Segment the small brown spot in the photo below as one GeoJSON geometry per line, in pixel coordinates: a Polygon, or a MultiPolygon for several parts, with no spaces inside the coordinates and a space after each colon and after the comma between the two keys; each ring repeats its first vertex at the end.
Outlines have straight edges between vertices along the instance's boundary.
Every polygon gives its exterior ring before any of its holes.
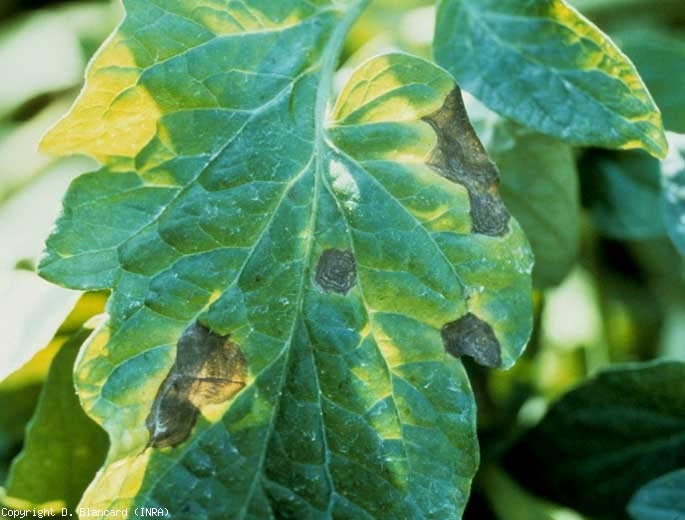
{"type": "Polygon", "coordinates": [[[446,351],[457,358],[463,355],[471,356],[478,364],[494,368],[501,366],[501,348],[492,328],[488,323],[480,319],[470,312],[455,321],[445,324],[440,331],[446,351]]]}
{"type": "Polygon", "coordinates": [[[202,406],[210,404],[219,404],[229,400],[244,387],[246,374],[246,361],[239,347],[226,336],[220,336],[198,323],[194,323],[184,331],[178,341],[176,359],[165,379],[160,386],[146,421],[146,425],[150,435],[147,447],[161,448],[178,445],[188,438],[194,426],[202,406]]]}
{"type": "Polygon", "coordinates": [[[444,177],[465,187],[469,194],[473,232],[493,236],[503,236],[508,230],[509,214],[498,193],[499,174],[495,166],[490,160],[483,146],[470,123],[461,95],[461,90],[457,87],[447,97],[442,107],[434,113],[423,118],[436,132],[438,139],[436,147],[432,153],[428,164],[444,177]]]}
{"type": "Polygon", "coordinates": [[[352,252],[347,250],[329,249],[323,252],[320,257],[316,268],[315,277],[316,284],[323,290],[327,292],[335,292],[341,294],[346,294],[353,287],[356,282],[356,261],[352,252]]]}

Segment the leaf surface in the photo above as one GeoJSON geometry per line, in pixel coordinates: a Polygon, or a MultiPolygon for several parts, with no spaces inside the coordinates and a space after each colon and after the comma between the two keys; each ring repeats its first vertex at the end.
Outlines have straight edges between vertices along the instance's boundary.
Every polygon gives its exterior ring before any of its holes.
{"type": "Polygon", "coordinates": [[[630,502],[628,509],[631,516],[634,520],[675,520],[685,515],[685,469],[680,469],[655,479],[639,489],[630,502]]]}
{"type": "Polygon", "coordinates": [[[516,0],[442,0],[438,7],[434,51],[438,63],[451,72],[463,88],[473,94],[493,110],[528,127],[575,145],[592,145],[610,148],[642,148],[657,157],[664,158],[667,148],[660,113],[633,65],[606,35],[562,0],[523,2],[516,0]]]}
{"type": "Polygon", "coordinates": [[[343,37],[364,3],[316,1],[205,3],[193,10],[184,2],[129,1],[125,20],[90,66],[86,88],[71,112],[46,138],[45,147],[60,153],[82,152],[100,158],[104,167],[75,181],[65,197],[64,210],[40,268],[44,277],[75,288],[113,288],[108,321],[87,341],[77,367],[77,389],[86,409],[109,433],[112,445],[104,468],[83,498],[84,507],[164,506],[176,518],[460,518],[478,460],[473,397],[460,362],[445,352],[469,354],[492,366],[510,366],[523,349],[530,331],[530,253],[522,233],[495,193],[497,174],[470,127],[452,77],[432,64],[406,55],[380,56],[357,69],[329,113],[329,90],[343,37]]]}
{"type": "Polygon", "coordinates": [[[617,366],[602,373],[567,394],[553,406],[539,424],[526,434],[507,457],[507,465],[518,480],[533,491],[589,515],[612,516],[618,511],[624,511],[627,503],[638,488],[655,478],[685,465],[685,363],[672,361],[658,361],[652,363],[617,366]]]}

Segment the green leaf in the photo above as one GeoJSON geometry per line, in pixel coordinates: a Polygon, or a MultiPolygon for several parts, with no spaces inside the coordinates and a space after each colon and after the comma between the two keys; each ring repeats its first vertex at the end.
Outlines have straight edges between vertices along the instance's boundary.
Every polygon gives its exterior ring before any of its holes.
{"type": "Polygon", "coordinates": [[[36,353],[27,363],[0,382],[0,398],[3,402],[3,406],[0,412],[0,437],[3,445],[7,448],[17,445],[21,446],[26,425],[32,416],[38,400],[43,382],[46,377],[53,359],[61,346],[65,342],[64,338],[54,338],[50,343],[36,353]]]}
{"type": "Polygon", "coordinates": [[[660,182],[660,163],[643,152],[615,152],[591,151],[581,162],[580,168],[582,176],[584,204],[590,209],[595,225],[600,233],[613,238],[626,239],[646,239],[666,236],[667,232],[661,210],[662,198],[660,182]]]}
{"type": "Polygon", "coordinates": [[[668,130],[685,133],[685,101],[682,94],[682,86],[685,82],[685,69],[682,65],[685,61],[685,33],[670,33],[641,26],[641,27],[617,33],[616,39],[620,44],[622,49],[633,61],[653,96],[663,115],[664,125],[668,130]]]}
{"type": "Polygon", "coordinates": [[[666,159],[659,161],[641,152],[628,152],[612,153],[595,151],[588,153],[581,162],[584,202],[590,208],[595,224],[600,232],[610,237],[624,239],[647,239],[664,237],[668,234],[681,255],[685,253],[685,139],[682,135],[668,132],[670,150],[666,159]]]}
{"type": "Polygon", "coordinates": [[[662,202],[665,223],[672,241],[681,254],[685,256],[685,135],[668,132],[668,136],[670,147],[669,155],[661,164],[662,202]]]}
{"type": "Polygon", "coordinates": [[[44,277],[76,288],[113,288],[108,322],[86,343],[76,370],[78,391],[87,412],[109,432],[112,446],[105,465],[81,503],[90,508],[164,505],[174,516],[186,518],[460,518],[478,460],[473,397],[461,363],[445,353],[470,354],[489,365],[510,366],[521,352],[530,332],[530,252],[521,231],[492,189],[497,176],[468,122],[453,78],[432,64],[406,55],[380,56],[358,68],[326,118],[330,86],[344,37],[364,2],[253,1],[198,8],[185,2],[129,1],[125,21],[92,63],[85,90],[69,116],[46,137],[45,146],[59,152],[85,152],[100,158],[106,166],[75,181],[65,197],[64,210],[40,268],[44,277]]]}
{"type": "Polygon", "coordinates": [[[677,25],[682,18],[682,2],[678,0],[571,0],[570,3],[596,23],[606,28],[608,32],[613,33],[614,27],[621,31],[627,27],[633,26],[644,31],[647,43],[650,26],[670,26],[677,25]]]}
{"type": "Polygon", "coordinates": [[[638,490],[630,502],[628,509],[631,516],[634,520],[676,520],[685,516],[685,469],[680,469],[653,480],[638,490]]]}
{"type": "Polygon", "coordinates": [[[23,450],[12,464],[3,501],[12,507],[21,509],[37,507],[74,508],[77,504],[87,486],[104,460],[107,446],[107,435],[84,412],[74,391],[72,371],[80,347],[91,331],[83,329],[62,346],[52,362],[36,411],[28,427],[23,450]]]}
{"type": "Polygon", "coordinates": [[[464,89],[472,93],[494,111],[542,133],[550,135],[574,145],[592,145],[613,148],[642,148],[657,157],[664,157],[667,150],[660,114],[633,65],[608,37],[562,0],[545,0],[533,2],[522,2],[518,0],[442,0],[438,7],[434,51],[437,61],[454,75],[464,89]]]}
{"type": "Polygon", "coordinates": [[[559,284],[569,272],[576,260],[579,244],[580,207],[578,179],[573,152],[569,146],[557,140],[532,131],[496,115],[472,98],[467,106],[475,127],[486,149],[501,172],[500,190],[506,206],[521,225],[529,240],[535,256],[533,279],[536,287],[547,287],[559,284]]]}
{"type": "Polygon", "coordinates": [[[638,488],[654,478],[685,465],[685,362],[659,361],[650,363],[617,366],[599,374],[565,396],[552,406],[540,423],[526,434],[507,456],[507,465],[517,480],[535,492],[590,515],[614,517],[617,511],[623,511],[630,498],[638,488]]]}
{"type": "Polygon", "coordinates": [[[0,484],[5,483],[11,462],[20,450],[24,434],[24,429],[33,414],[41,389],[41,385],[33,383],[17,388],[6,389],[0,384],[0,398],[3,405],[0,414],[0,484]]]}
{"type": "Polygon", "coordinates": [[[490,504],[499,520],[555,520],[561,518],[568,520],[580,520],[579,516],[568,510],[564,510],[557,506],[547,503],[528,493],[514,482],[505,472],[494,466],[485,466],[479,470],[479,476],[482,480],[482,486],[490,504]]]}

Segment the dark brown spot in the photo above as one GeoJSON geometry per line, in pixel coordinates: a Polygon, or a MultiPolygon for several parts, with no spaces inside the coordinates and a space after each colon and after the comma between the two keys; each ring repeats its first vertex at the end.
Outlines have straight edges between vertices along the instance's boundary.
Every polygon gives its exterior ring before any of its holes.
{"type": "Polygon", "coordinates": [[[510,215],[498,194],[499,175],[495,166],[490,160],[484,148],[469,121],[459,88],[455,88],[447,97],[443,105],[437,112],[423,118],[436,132],[438,139],[436,147],[433,151],[428,164],[444,177],[462,185],[467,189],[470,201],[473,232],[493,236],[501,236],[507,232],[510,215]]]}
{"type": "Polygon", "coordinates": [[[353,287],[356,282],[356,261],[352,252],[347,250],[329,249],[323,252],[320,257],[316,268],[315,277],[316,284],[323,290],[327,292],[335,292],[341,294],[346,294],[353,287]]]}
{"type": "Polygon", "coordinates": [[[443,343],[447,352],[456,357],[464,355],[470,356],[479,364],[493,368],[501,366],[501,348],[492,328],[488,323],[480,319],[470,312],[455,321],[446,324],[442,327],[441,334],[443,343]]]}
{"type": "Polygon", "coordinates": [[[198,323],[194,323],[185,330],[178,341],[176,359],[165,379],[160,386],[147,418],[146,425],[150,435],[147,447],[161,448],[178,445],[188,438],[194,426],[202,406],[210,404],[219,404],[230,399],[244,387],[246,374],[246,361],[239,347],[227,337],[216,334],[198,323]]]}

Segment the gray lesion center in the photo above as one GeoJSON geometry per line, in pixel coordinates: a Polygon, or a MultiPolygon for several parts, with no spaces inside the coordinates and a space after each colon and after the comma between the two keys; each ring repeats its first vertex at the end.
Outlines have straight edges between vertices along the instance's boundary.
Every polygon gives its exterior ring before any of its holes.
{"type": "Polygon", "coordinates": [[[455,88],[447,97],[442,107],[434,113],[423,118],[436,132],[438,140],[437,144],[431,155],[428,164],[442,176],[465,187],[468,193],[470,201],[473,232],[491,236],[501,236],[507,233],[510,215],[498,193],[499,174],[495,166],[490,160],[483,146],[470,123],[459,88],[455,88]]]}
{"type": "Polygon", "coordinates": [[[471,357],[478,363],[485,366],[495,368],[501,366],[501,347],[491,326],[486,322],[469,312],[457,320],[444,325],[441,330],[441,335],[446,351],[457,358],[465,355],[471,357]]]}
{"type": "Polygon", "coordinates": [[[357,274],[356,260],[354,255],[350,250],[328,249],[322,252],[317,264],[314,276],[314,281],[319,288],[326,292],[333,292],[344,295],[356,284],[357,274]]]}
{"type": "Polygon", "coordinates": [[[178,341],[175,361],[159,388],[146,420],[146,426],[150,434],[147,447],[159,448],[176,446],[188,439],[203,406],[210,404],[220,404],[234,397],[245,385],[247,363],[238,345],[231,341],[229,336],[218,335],[196,321],[184,331],[178,341]]]}

